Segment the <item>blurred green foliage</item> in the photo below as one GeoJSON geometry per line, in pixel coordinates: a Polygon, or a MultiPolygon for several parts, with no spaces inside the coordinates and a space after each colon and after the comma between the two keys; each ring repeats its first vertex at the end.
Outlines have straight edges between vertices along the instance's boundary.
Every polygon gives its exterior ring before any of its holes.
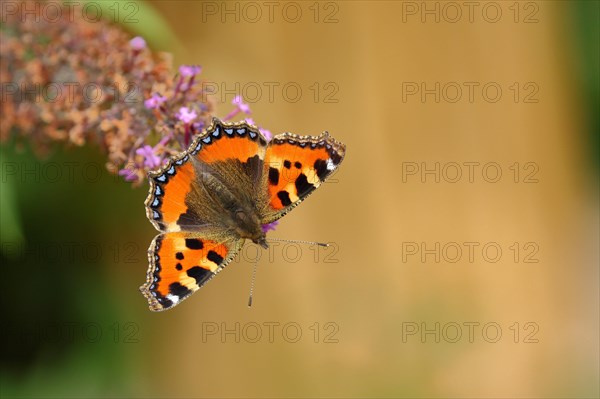
{"type": "MultiPolygon", "coordinates": [[[[47,159],[41,160],[29,150],[14,152],[15,144],[8,142],[2,149],[2,172],[1,245],[2,277],[1,281],[3,326],[2,331],[1,383],[3,396],[44,396],[48,391],[58,395],[88,392],[91,396],[109,393],[127,380],[127,370],[123,369],[123,330],[125,323],[122,300],[114,294],[114,283],[136,272],[140,283],[145,269],[132,267],[131,259],[137,265],[145,263],[145,248],[140,247],[151,232],[138,228],[146,222],[142,204],[146,193],[145,188],[133,189],[119,177],[109,174],[104,167],[106,157],[93,147],[70,149],[57,147],[47,159]],[[133,246],[137,252],[131,255],[128,246],[133,246]]],[[[141,296],[139,309],[145,308],[141,296]]]]}
{"type": "MultiPolygon", "coordinates": [[[[131,388],[131,374],[125,365],[128,352],[137,350],[133,344],[139,339],[135,316],[126,316],[128,307],[115,293],[115,282],[136,274],[136,284],[142,284],[146,265],[145,247],[153,232],[146,223],[143,205],[147,186],[134,189],[120,177],[109,174],[105,167],[106,157],[97,147],[71,148],[56,146],[44,160],[27,148],[27,144],[8,141],[0,147],[2,178],[0,182],[0,248],[3,328],[0,384],[2,397],[80,396],[125,395],[131,388]],[[122,270],[122,274],[115,275],[115,270],[122,270]],[[95,337],[100,328],[101,338],[95,337]]],[[[94,2],[102,7],[102,15],[111,17],[134,35],[141,35],[153,49],[172,50],[178,45],[172,32],[161,16],[145,2],[134,1],[123,3],[109,2],[94,2]]],[[[130,290],[139,301],[138,310],[147,308],[135,285],[131,285],[130,290]]]]}
{"type": "Polygon", "coordinates": [[[600,171],[600,2],[596,1],[579,1],[570,3],[574,10],[576,31],[577,35],[581,69],[580,74],[580,89],[586,100],[586,112],[588,121],[590,146],[590,151],[598,171],[600,171]]]}
{"type": "Polygon", "coordinates": [[[93,2],[95,6],[100,6],[102,15],[110,21],[118,24],[130,32],[134,35],[142,36],[151,47],[163,51],[174,52],[179,44],[175,35],[161,15],[151,5],[146,2],[137,0],[124,2],[84,0],[82,3],[93,2]]]}
{"type": "MultiPolygon", "coordinates": [[[[3,178],[0,181],[0,230],[2,233],[2,240],[5,240],[17,243],[22,243],[23,237],[19,216],[19,207],[16,200],[16,190],[17,188],[15,182],[3,178]]],[[[8,151],[7,151],[2,147],[0,147],[0,165],[10,164],[11,158],[8,151]]],[[[0,250],[0,251],[4,252],[4,246],[0,250]]]]}

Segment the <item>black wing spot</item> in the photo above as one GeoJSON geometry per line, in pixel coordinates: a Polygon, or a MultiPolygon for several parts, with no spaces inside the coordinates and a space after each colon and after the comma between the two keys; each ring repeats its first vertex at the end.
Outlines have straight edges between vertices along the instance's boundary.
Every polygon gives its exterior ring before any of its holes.
{"type": "Polygon", "coordinates": [[[308,182],[307,177],[307,176],[301,173],[298,177],[295,182],[295,186],[299,197],[304,195],[310,192],[315,189],[314,185],[308,182]]]}
{"type": "Polygon", "coordinates": [[[284,163],[284,167],[288,169],[292,168],[291,167],[291,162],[289,160],[285,160],[284,163]]]}
{"type": "Polygon", "coordinates": [[[314,168],[316,172],[319,179],[319,180],[323,181],[327,175],[328,173],[326,161],[325,161],[321,159],[317,159],[314,164],[314,168]]]}
{"type": "Polygon", "coordinates": [[[334,165],[338,165],[341,162],[342,158],[337,152],[333,152],[331,155],[331,158],[334,165]]]}
{"type": "Polygon", "coordinates": [[[187,275],[195,279],[198,286],[200,286],[212,277],[213,273],[210,271],[199,266],[195,266],[187,270],[187,275]]]}
{"type": "Polygon", "coordinates": [[[203,244],[201,240],[197,239],[191,239],[187,238],[186,240],[185,238],[185,243],[186,247],[190,249],[197,250],[203,249],[203,244]]]}
{"type": "Polygon", "coordinates": [[[283,206],[287,206],[291,204],[291,201],[288,192],[284,190],[277,192],[277,196],[280,200],[283,206]]]}
{"type": "Polygon", "coordinates": [[[207,259],[218,265],[223,261],[223,257],[221,256],[216,252],[211,250],[212,251],[209,251],[207,255],[207,259]]]}
{"type": "Polygon", "coordinates": [[[294,164],[294,165],[297,169],[301,169],[302,168],[302,164],[300,162],[296,161],[294,164]]]}
{"type": "Polygon", "coordinates": [[[269,182],[273,185],[277,185],[279,182],[279,173],[278,169],[271,167],[269,169],[269,182]]]}
{"type": "Polygon", "coordinates": [[[181,260],[185,259],[184,258],[184,256],[182,252],[177,252],[175,256],[176,256],[176,259],[181,260]]]}
{"type": "Polygon", "coordinates": [[[182,270],[182,266],[181,263],[177,263],[175,267],[177,270],[182,270]]]}
{"type": "Polygon", "coordinates": [[[174,295],[179,296],[177,297],[182,298],[190,294],[191,291],[189,289],[178,282],[174,282],[169,285],[169,292],[174,295]]]}
{"type": "Polygon", "coordinates": [[[173,306],[173,302],[169,299],[165,297],[159,297],[161,296],[157,297],[158,302],[163,306],[164,309],[169,308],[173,306]]]}

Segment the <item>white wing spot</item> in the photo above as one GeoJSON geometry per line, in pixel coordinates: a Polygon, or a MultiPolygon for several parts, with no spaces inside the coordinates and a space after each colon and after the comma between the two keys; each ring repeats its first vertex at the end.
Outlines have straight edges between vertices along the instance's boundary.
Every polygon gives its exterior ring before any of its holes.
{"type": "Polygon", "coordinates": [[[327,158],[326,165],[327,170],[332,171],[335,169],[335,166],[332,160],[327,158]]]}

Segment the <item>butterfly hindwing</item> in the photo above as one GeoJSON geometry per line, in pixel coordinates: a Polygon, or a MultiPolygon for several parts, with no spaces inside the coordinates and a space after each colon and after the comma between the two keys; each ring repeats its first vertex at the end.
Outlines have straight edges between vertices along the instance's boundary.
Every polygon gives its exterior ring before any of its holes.
{"type": "Polygon", "coordinates": [[[160,311],[168,309],[176,305],[188,297],[206,283],[228,264],[238,252],[243,242],[233,237],[218,238],[214,236],[183,232],[172,232],[157,235],[149,248],[149,259],[150,265],[147,276],[147,282],[139,288],[149,302],[150,309],[154,311],[160,311]]]}
{"type": "Polygon", "coordinates": [[[263,218],[263,223],[269,223],[280,218],[301,202],[326,180],[342,161],[345,154],[345,146],[330,137],[325,131],[320,137],[300,136],[290,133],[285,133],[275,136],[268,146],[265,157],[265,173],[268,177],[268,205],[263,218]]]}

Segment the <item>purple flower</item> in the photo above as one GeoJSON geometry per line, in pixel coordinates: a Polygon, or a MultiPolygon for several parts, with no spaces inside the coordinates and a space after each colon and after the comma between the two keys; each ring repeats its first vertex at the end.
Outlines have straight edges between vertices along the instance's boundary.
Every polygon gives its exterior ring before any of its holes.
{"type": "Polygon", "coordinates": [[[250,114],[251,112],[249,105],[243,102],[243,100],[241,96],[238,95],[233,98],[232,103],[232,104],[236,106],[238,110],[247,114],[250,114]]]}
{"type": "Polygon", "coordinates": [[[201,121],[193,124],[194,129],[196,129],[196,131],[200,131],[204,128],[205,124],[203,121],[201,121]]]}
{"type": "Polygon", "coordinates": [[[270,141],[272,138],[272,134],[269,130],[265,129],[259,128],[259,130],[267,140],[268,141],[270,141]]]}
{"type": "Polygon", "coordinates": [[[137,175],[133,169],[124,168],[120,170],[119,169],[118,174],[119,176],[123,176],[125,180],[130,182],[133,181],[137,181],[137,175]]]}
{"type": "MultiPolygon", "coordinates": [[[[272,138],[272,134],[269,130],[261,128],[259,128],[259,130],[267,140],[268,141],[270,141],[272,138]]],[[[255,122],[252,118],[245,118],[246,123],[250,125],[257,126],[255,122]]]]}
{"type": "Polygon", "coordinates": [[[197,116],[197,113],[193,110],[191,110],[187,107],[181,107],[176,115],[176,117],[180,120],[185,123],[189,123],[194,120],[197,116]]]}
{"type": "Polygon", "coordinates": [[[167,100],[166,97],[161,96],[160,94],[154,93],[149,99],[145,100],[144,105],[149,109],[155,109],[159,107],[163,103],[167,100]]]}
{"type": "Polygon", "coordinates": [[[155,154],[154,148],[148,145],[144,145],[136,150],[136,154],[144,157],[144,165],[149,168],[153,169],[161,165],[161,161],[160,157],[155,154]]]}
{"type": "Polygon", "coordinates": [[[196,75],[200,73],[201,71],[201,66],[197,65],[180,65],[179,70],[180,74],[185,77],[191,77],[196,75]]]}
{"type": "Polygon", "coordinates": [[[129,43],[133,50],[139,51],[145,48],[146,48],[146,43],[144,39],[140,36],[137,36],[132,39],[131,39],[129,43]]]}
{"type": "Polygon", "coordinates": [[[268,224],[262,225],[262,230],[265,234],[266,233],[271,230],[275,230],[275,229],[279,223],[279,221],[275,221],[273,222],[268,224]]]}

